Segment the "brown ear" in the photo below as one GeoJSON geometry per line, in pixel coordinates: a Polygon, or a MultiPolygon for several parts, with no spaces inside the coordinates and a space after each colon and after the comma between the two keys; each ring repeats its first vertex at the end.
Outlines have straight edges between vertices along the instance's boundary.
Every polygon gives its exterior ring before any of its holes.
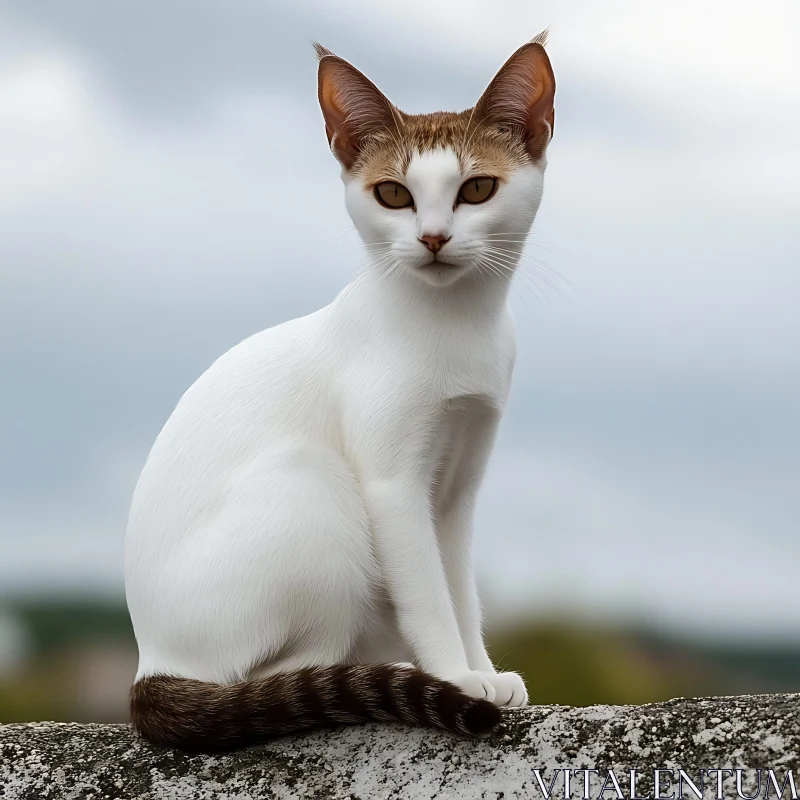
{"type": "Polygon", "coordinates": [[[333,153],[346,169],[351,169],[369,136],[380,130],[396,128],[400,113],[370,80],[346,61],[316,43],[315,48],[319,57],[318,96],[325,123],[327,137],[333,153]]]}
{"type": "Polygon", "coordinates": [[[528,151],[534,159],[541,156],[553,135],[554,125],[554,108],[555,78],[550,62],[543,45],[546,39],[546,33],[540,35],[517,50],[508,60],[491,82],[476,105],[474,117],[478,125],[483,122],[509,128],[523,137],[528,151]]]}

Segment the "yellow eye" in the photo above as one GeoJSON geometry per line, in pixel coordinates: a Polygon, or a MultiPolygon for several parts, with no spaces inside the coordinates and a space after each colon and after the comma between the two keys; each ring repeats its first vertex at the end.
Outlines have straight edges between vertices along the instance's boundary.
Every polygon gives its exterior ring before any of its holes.
{"type": "Polygon", "coordinates": [[[414,201],[408,189],[402,185],[398,183],[390,181],[386,181],[375,186],[374,192],[376,200],[382,205],[388,208],[395,209],[399,209],[412,206],[414,201]]]}
{"type": "Polygon", "coordinates": [[[492,197],[495,191],[497,183],[496,179],[488,176],[478,176],[470,179],[464,183],[459,191],[458,198],[459,201],[471,204],[477,204],[485,202],[492,197]]]}

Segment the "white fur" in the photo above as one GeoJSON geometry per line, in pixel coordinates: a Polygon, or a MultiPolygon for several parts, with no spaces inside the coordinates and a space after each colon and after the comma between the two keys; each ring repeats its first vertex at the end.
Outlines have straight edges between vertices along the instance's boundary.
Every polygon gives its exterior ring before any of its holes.
{"type": "Polygon", "coordinates": [[[518,169],[484,205],[453,205],[464,176],[452,151],[415,154],[406,177],[418,209],[388,210],[345,172],[347,207],[365,242],[392,242],[328,307],[254,335],[225,354],[186,392],[154,444],[134,493],[126,540],[126,593],[141,656],[137,677],[161,673],[225,683],[311,665],[406,661],[498,704],[522,705],[528,700],[522,680],[513,673],[497,674],[484,648],[471,556],[473,505],[511,382],[516,345],[506,298],[511,270],[495,273],[477,266],[489,233],[528,232],[541,198],[543,166],[518,169]],[[432,255],[417,238],[433,232],[452,237],[439,254],[458,269],[429,267],[432,255]]]}

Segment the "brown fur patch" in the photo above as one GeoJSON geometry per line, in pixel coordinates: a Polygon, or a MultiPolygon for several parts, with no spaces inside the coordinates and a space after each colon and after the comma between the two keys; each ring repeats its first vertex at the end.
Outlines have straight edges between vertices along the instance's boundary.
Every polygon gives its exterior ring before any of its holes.
{"type": "Polygon", "coordinates": [[[402,181],[414,153],[450,148],[457,156],[462,172],[466,174],[490,174],[502,180],[516,168],[530,162],[530,158],[521,140],[510,132],[476,119],[471,108],[462,112],[436,112],[428,114],[410,115],[400,112],[400,122],[395,130],[377,132],[365,146],[352,171],[368,187],[386,180],[402,181]]]}

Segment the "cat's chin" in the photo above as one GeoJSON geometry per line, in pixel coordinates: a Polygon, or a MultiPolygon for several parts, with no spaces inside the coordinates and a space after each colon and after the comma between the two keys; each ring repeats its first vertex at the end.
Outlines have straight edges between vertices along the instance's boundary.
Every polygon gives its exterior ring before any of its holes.
{"type": "Polygon", "coordinates": [[[415,273],[427,283],[430,285],[439,287],[452,285],[454,283],[466,274],[467,268],[461,265],[447,263],[438,261],[425,264],[415,269],[415,273]]]}

